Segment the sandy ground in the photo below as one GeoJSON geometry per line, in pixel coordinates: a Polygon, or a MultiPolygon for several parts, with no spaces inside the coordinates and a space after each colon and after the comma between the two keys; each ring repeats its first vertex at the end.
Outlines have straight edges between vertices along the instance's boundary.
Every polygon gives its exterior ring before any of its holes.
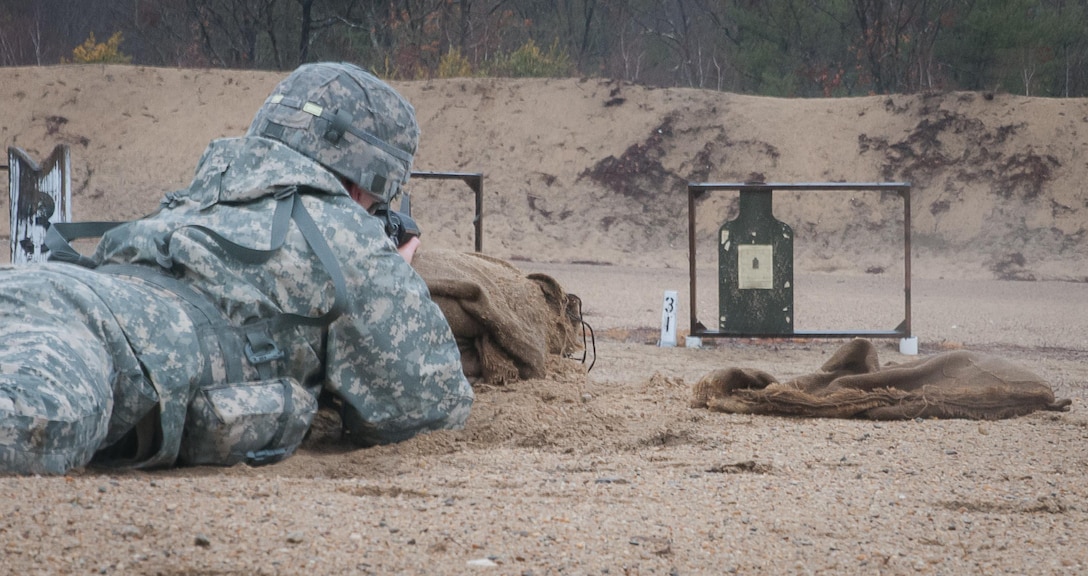
{"type": "MultiPolygon", "coordinates": [[[[1088,375],[1088,317],[1075,312],[1088,297],[1086,284],[934,281],[917,285],[915,323],[923,355],[954,347],[994,352],[1024,364],[1048,378],[1059,396],[1075,398],[1070,413],[1037,413],[1004,421],[935,420],[890,422],[739,416],[688,408],[691,384],[713,368],[735,365],[758,367],[784,378],[816,369],[842,341],[789,342],[705,340],[703,349],[657,347],[660,291],[676,282],[673,271],[522,263],[523,270],[550,273],[588,301],[586,320],[596,328],[596,363],[587,375],[577,361],[566,361],[551,378],[482,388],[467,430],[427,435],[396,446],[354,451],[346,449],[327,428],[284,463],[260,468],[203,468],[137,473],[86,472],[62,478],[0,478],[0,546],[10,573],[271,574],[465,574],[707,574],[740,573],[974,574],[1004,573],[1071,574],[1088,570],[1088,462],[1083,449],[1088,427],[1083,410],[1088,375]],[[1033,302],[1034,315],[1009,308],[1017,301],[1033,302]]],[[[834,278],[811,278],[817,297],[832,302],[843,292],[834,278]]],[[[896,340],[879,341],[883,361],[902,360],[896,340]]]]}
{"type": "MultiPolygon", "coordinates": [[[[793,101],[683,90],[652,90],[591,79],[510,81],[475,79],[397,84],[417,106],[424,132],[417,169],[485,172],[486,251],[531,272],[549,273],[584,300],[586,319],[596,332],[593,370],[575,360],[555,360],[548,378],[477,388],[477,402],[466,430],[425,435],[395,446],[353,451],[338,441],[336,416],[322,412],[311,436],[295,456],[274,466],[127,472],[79,471],[64,477],[0,477],[0,572],[139,574],[857,574],[1072,574],[1088,572],[1088,421],[1083,410],[1088,391],[1088,249],[1085,244],[1088,101],[960,94],[793,101]],[[1042,374],[1073,409],[1000,421],[936,420],[888,422],[737,416],[690,408],[691,385],[711,369],[754,366],[784,379],[816,370],[842,342],[837,340],[703,340],[703,348],[657,347],[663,291],[679,291],[681,341],[690,324],[684,181],[740,181],[758,175],[769,181],[913,181],[914,236],[911,319],[922,355],[961,348],[1000,354],[1042,374]]],[[[42,159],[58,142],[72,145],[76,219],[123,219],[149,212],[164,192],[185,185],[200,152],[210,138],[239,134],[279,74],[92,66],[0,70],[0,138],[42,159]]],[[[798,329],[893,329],[904,317],[900,201],[852,196],[834,200],[776,198],[776,216],[794,225],[798,241],[796,304],[798,329]]],[[[419,218],[431,245],[471,248],[471,204],[458,184],[417,183],[419,218]]],[[[714,228],[736,210],[734,201],[707,199],[700,207],[700,254],[711,254],[714,228]]],[[[696,315],[705,322],[715,316],[716,284],[713,258],[699,261],[696,315]]],[[[897,340],[880,340],[882,361],[902,360],[897,340]]]]}

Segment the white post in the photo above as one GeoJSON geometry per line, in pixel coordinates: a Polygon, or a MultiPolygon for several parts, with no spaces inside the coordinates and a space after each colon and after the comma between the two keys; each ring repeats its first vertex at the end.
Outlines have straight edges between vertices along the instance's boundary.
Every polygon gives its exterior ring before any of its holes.
{"type": "Polygon", "coordinates": [[[45,235],[51,222],[71,222],[70,152],[67,145],[57,145],[52,153],[40,167],[20,149],[12,147],[8,148],[9,171],[11,263],[45,262],[48,256],[44,244],[45,235]]]}
{"type": "Polygon", "coordinates": [[[658,345],[661,347],[674,347],[677,345],[676,332],[678,300],[678,291],[665,291],[663,300],[661,334],[658,345]]]}

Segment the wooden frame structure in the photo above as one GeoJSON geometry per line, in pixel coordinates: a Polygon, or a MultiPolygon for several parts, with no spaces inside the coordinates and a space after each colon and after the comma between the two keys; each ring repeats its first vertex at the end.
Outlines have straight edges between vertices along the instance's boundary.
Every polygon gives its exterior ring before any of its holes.
{"type": "Polygon", "coordinates": [[[72,219],[70,168],[70,151],[68,145],[56,145],[50,155],[39,166],[22,148],[8,147],[8,165],[1,167],[8,171],[10,224],[9,230],[10,248],[10,263],[17,264],[46,261],[47,257],[44,245],[45,234],[52,222],[68,222],[72,219]]]}

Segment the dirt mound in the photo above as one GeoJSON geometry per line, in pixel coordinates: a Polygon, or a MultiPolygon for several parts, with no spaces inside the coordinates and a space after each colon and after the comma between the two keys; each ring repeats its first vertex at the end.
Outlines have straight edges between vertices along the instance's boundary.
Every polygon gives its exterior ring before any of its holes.
{"type": "MultiPolygon", "coordinates": [[[[393,82],[415,105],[424,131],[416,169],[484,173],[484,250],[501,258],[683,268],[687,257],[686,183],[760,180],[781,182],[910,180],[915,275],[1088,280],[1087,202],[1079,191],[1088,174],[1080,153],[1088,144],[1088,100],[946,93],[835,99],[771,99],[692,89],[655,89],[598,79],[482,79],[393,82]]],[[[165,69],[99,65],[0,69],[0,138],[40,159],[60,143],[71,146],[76,219],[128,219],[153,211],[163,193],[186,185],[204,146],[213,138],[242,134],[253,112],[282,74],[250,71],[165,69]]],[[[902,203],[892,194],[782,194],[775,196],[775,215],[795,228],[798,267],[854,273],[891,268],[901,257],[902,203]]],[[[456,249],[472,248],[474,202],[461,182],[416,179],[414,208],[430,242],[456,249]]],[[[708,255],[718,226],[736,215],[736,198],[725,193],[700,199],[697,234],[708,255]]],[[[0,225],[0,240],[8,241],[7,221],[0,225]]]]}

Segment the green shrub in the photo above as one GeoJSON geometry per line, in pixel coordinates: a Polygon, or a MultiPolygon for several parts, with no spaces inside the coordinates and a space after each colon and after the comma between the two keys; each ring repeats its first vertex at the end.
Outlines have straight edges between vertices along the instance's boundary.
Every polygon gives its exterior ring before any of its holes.
{"type": "Polygon", "coordinates": [[[487,74],[496,76],[519,77],[560,77],[569,75],[573,68],[568,55],[558,48],[558,42],[554,43],[548,51],[544,53],[531,38],[518,49],[508,54],[500,53],[487,66],[487,74]]]}
{"type": "Polygon", "coordinates": [[[73,49],[73,63],[108,63],[127,64],[131,62],[131,56],[123,54],[118,47],[123,40],[121,31],[114,33],[106,43],[96,43],[93,31],[83,44],[73,49]]]}
{"type": "Polygon", "coordinates": [[[442,56],[437,69],[437,77],[442,78],[467,77],[472,75],[472,68],[470,62],[461,53],[459,49],[450,48],[448,52],[442,56]]]}

